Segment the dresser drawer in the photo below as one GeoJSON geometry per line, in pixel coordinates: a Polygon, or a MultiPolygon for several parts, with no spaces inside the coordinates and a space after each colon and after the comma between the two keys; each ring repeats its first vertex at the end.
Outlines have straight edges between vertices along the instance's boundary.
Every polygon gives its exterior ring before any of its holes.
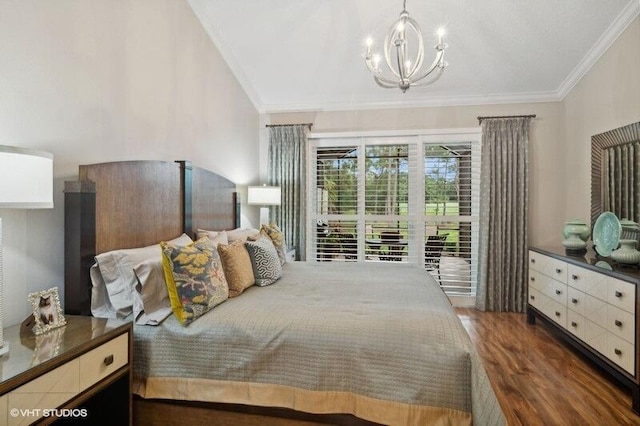
{"type": "Polygon", "coordinates": [[[586,269],[570,264],[568,266],[568,285],[602,300],[607,300],[608,284],[609,279],[606,275],[586,269]]]}
{"type": "Polygon", "coordinates": [[[607,300],[610,304],[626,311],[632,314],[635,314],[636,291],[636,286],[631,283],[613,278],[609,278],[607,290],[607,300]]]}
{"type": "MultiPolygon", "coordinates": [[[[25,410],[46,409],[50,409],[58,407],[74,397],[80,392],[79,384],[80,378],[79,360],[76,359],[66,363],[59,367],[41,376],[34,379],[10,392],[7,396],[7,406],[12,409],[25,410]]],[[[7,417],[8,425],[18,425],[29,424],[40,418],[35,416],[25,416],[7,417]]]]}
{"type": "Polygon", "coordinates": [[[625,340],[618,337],[610,333],[609,334],[607,340],[607,351],[605,354],[608,358],[628,372],[633,375],[635,374],[634,350],[634,346],[625,340]]]}
{"type": "Polygon", "coordinates": [[[588,317],[585,317],[584,325],[585,325],[584,337],[584,341],[590,346],[597,351],[606,356],[607,352],[607,336],[611,334],[605,328],[598,325],[589,320],[588,317]]]}
{"type": "Polygon", "coordinates": [[[611,332],[621,338],[632,344],[635,344],[635,323],[633,315],[616,307],[611,305],[607,305],[607,321],[606,328],[611,332]]]}
{"type": "Polygon", "coordinates": [[[572,287],[568,286],[567,291],[567,305],[568,309],[582,316],[586,315],[585,314],[585,302],[586,294],[572,287]]]}
{"type": "Polygon", "coordinates": [[[581,340],[585,340],[585,329],[586,325],[585,322],[585,318],[574,311],[568,310],[567,313],[567,328],[570,332],[581,340]]]}
{"type": "Polygon", "coordinates": [[[550,300],[547,309],[546,315],[551,319],[565,329],[567,324],[566,320],[567,312],[566,306],[553,300],[550,300]]]}
{"type": "Polygon", "coordinates": [[[545,275],[553,278],[563,283],[567,284],[567,263],[563,261],[532,251],[529,251],[529,268],[537,271],[545,275]]]}
{"type": "Polygon", "coordinates": [[[549,278],[537,271],[532,269],[529,269],[529,286],[535,289],[540,291],[544,287],[545,283],[549,278]]]}
{"type": "Polygon", "coordinates": [[[553,300],[566,306],[567,294],[567,285],[552,278],[536,271],[530,271],[530,277],[529,286],[546,295],[553,300]]]}
{"type": "Polygon", "coordinates": [[[585,294],[584,299],[584,316],[591,322],[603,328],[607,329],[608,315],[608,304],[602,300],[594,297],[588,294],[585,294]]]}
{"type": "Polygon", "coordinates": [[[81,356],[79,360],[80,364],[80,389],[84,390],[110,375],[128,363],[129,335],[125,333],[81,356]]]}

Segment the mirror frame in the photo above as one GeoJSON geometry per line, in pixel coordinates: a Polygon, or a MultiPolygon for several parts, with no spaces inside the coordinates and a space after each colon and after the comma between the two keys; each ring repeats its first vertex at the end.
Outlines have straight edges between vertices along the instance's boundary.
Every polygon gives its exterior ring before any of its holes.
{"type": "Polygon", "coordinates": [[[640,122],[636,122],[625,126],[592,136],[591,141],[591,224],[594,225],[598,217],[602,212],[602,163],[603,151],[608,148],[640,140],[640,122]]]}

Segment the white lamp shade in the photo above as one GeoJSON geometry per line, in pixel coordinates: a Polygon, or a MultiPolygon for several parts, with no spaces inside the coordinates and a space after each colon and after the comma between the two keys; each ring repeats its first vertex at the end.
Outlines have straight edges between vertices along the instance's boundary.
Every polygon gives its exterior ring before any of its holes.
{"type": "Polygon", "coordinates": [[[281,205],[281,188],[274,186],[248,186],[248,199],[247,201],[249,205],[260,205],[264,206],[273,205],[281,205]]]}
{"type": "Polygon", "coordinates": [[[53,208],[53,155],[45,152],[21,148],[0,145],[0,208],[16,208],[20,209],[35,208],[53,208]]]}

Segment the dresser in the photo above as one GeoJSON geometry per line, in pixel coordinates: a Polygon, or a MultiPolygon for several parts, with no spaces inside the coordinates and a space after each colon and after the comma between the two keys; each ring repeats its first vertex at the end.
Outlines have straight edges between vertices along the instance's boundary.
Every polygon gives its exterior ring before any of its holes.
{"type": "Polygon", "coordinates": [[[29,330],[20,330],[20,325],[4,329],[4,336],[10,346],[9,353],[0,357],[0,370],[2,375],[0,385],[0,425],[18,425],[78,422],[90,424],[132,425],[131,361],[132,323],[118,320],[110,320],[81,316],[66,316],[67,325],[36,336],[29,330]]]}
{"type": "Polygon", "coordinates": [[[532,325],[538,317],[558,331],[561,337],[614,377],[631,388],[634,412],[640,413],[640,386],[638,338],[638,286],[640,274],[636,268],[612,266],[613,271],[595,265],[601,260],[592,249],[579,256],[567,256],[563,247],[555,248],[529,247],[529,264],[527,318],[532,325]]]}

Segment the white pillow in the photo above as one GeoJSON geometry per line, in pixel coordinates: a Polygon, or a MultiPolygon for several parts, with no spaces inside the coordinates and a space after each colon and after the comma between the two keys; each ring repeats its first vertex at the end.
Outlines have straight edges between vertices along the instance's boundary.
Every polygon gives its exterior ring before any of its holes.
{"type": "MultiPolygon", "coordinates": [[[[92,284],[92,314],[97,317],[126,317],[133,312],[134,299],[137,293],[135,289],[137,281],[133,268],[144,260],[156,258],[161,260],[161,249],[159,244],[140,248],[116,250],[100,254],[95,257],[99,274],[95,271],[91,274],[92,284]]],[[[183,234],[170,242],[175,245],[187,245],[193,241],[187,234],[183,234]]]]}
{"type": "Polygon", "coordinates": [[[214,247],[217,248],[220,243],[225,245],[229,244],[226,231],[211,231],[202,229],[198,229],[197,234],[197,239],[202,239],[200,238],[207,237],[212,242],[214,247]]]}
{"type": "Polygon", "coordinates": [[[259,230],[251,228],[237,228],[226,232],[229,244],[237,240],[245,240],[249,238],[254,238],[258,236],[259,230]]]}
{"type": "Polygon", "coordinates": [[[138,281],[135,288],[136,294],[134,298],[133,311],[136,324],[143,325],[158,325],[172,313],[169,297],[165,280],[161,256],[159,259],[153,258],[144,261],[134,267],[134,273],[138,281]]]}

